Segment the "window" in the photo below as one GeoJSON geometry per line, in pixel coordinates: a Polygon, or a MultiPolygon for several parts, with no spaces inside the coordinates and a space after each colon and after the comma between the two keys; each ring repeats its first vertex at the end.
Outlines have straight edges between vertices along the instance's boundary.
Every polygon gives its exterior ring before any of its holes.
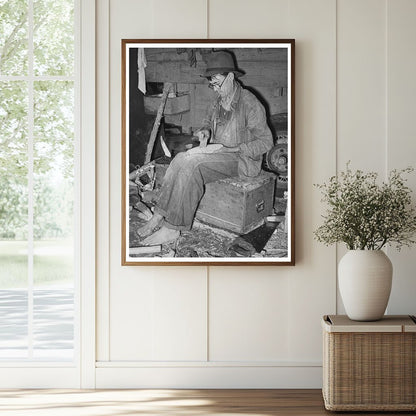
{"type": "Polygon", "coordinates": [[[0,317],[0,360],[26,360],[69,361],[74,360],[75,307],[76,259],[74,247],[78,238],[75,225],[78,211],[77,193],[78,181],[74,172],[77,165],[77,98],[78,83],[76,74],[75,7],[75,0],[0,0],[0,317]]]}

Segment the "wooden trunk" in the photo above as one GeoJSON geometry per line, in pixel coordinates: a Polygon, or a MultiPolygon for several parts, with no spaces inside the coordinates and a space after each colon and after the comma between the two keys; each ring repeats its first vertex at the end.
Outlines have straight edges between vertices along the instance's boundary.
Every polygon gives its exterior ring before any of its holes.
{"type": "Polygon", "coordinates": [[[255,178],[228,178],[207,184],[205,193],[200,203],[196,216],[200,220],[206,223],[240,234],[244,234],[254,229],[263,224],[265,217],[272,214],[273,207],[275,180],[275,175],[270,173],[263,172],[255,178]]]}

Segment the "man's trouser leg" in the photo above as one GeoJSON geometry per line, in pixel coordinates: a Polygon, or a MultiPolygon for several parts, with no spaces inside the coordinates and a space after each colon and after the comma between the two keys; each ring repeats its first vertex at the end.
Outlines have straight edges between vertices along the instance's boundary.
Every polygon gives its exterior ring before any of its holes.
{"type": "Polygon", "coordinates": [[[221,179],[238,175],[238,155],[234,153],[190,154],[184,152],[177,155],[172,161],[168,169],[164,178],[158,202],[156,207],[156,211],[164,216],[168,227],[179,229],[190,229],[200,200],[203,196],[205,184],[221,179]]]}

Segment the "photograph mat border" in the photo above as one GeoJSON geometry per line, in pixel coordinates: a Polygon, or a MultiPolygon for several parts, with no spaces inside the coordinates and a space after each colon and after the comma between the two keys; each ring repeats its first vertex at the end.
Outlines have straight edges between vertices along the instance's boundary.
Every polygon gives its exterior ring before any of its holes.
{"type": "Polygon", "coordinates": [[[294,73],[294,40],[251,41],[234,42],[217,40],[208,40],[204,42],[175,41],[169,42],[159,42],[143,40],[136,40],[122,39],[122,81],[122,103],[124,107],[125,118],[122,113],[123,146],[122,155],[123,162],[122,193],[124,194],[122,208],[122,265],[214,265],[294,265],[294,243],[292,239],[294,235],[294,168],[293,164],[294,160],[293,150],[294,144],[294,99],[292,103],[292,93],[294,97],[292,77],[294,73]],[[129,108],[129,79],[128,75],[130,61],[129,50],[135,48],[208,48],[212,45],[219,45],[223,48],[264,48],[287,49],[288,53],[287,71],[288,81],[287,91],[288,123],[288,152],[289,156],[288,165],[288,201],[287,220],[288,224],[287,251],[287,256],[282,258],[272,257],[253,258],[247,257],[199,258],[171,258],[167,260],[157,257],[131,257],[129,253],[129,244],[127,243],[130,231],[128,205],[129,207],[129,184],[127,179],[129,175],[129,165],[126,160],[129,154],[129,132],[128,128],[130,119],[129,108]]]}

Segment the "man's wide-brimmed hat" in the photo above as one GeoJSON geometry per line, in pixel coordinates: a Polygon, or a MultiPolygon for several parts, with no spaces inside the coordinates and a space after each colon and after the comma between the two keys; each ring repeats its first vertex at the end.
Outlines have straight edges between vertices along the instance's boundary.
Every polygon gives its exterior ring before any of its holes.
{"type": "Polygon", "coordinates": [[[223,51],[211,52],[207,57],[207,66],[205,71],[202,77],[209,77],[218,74],[229,72],[233,72],[235,75],[240,76],[244,74],[244,72],[237,68],[234,61],[233,57],[230,52],[223,51]]]}

